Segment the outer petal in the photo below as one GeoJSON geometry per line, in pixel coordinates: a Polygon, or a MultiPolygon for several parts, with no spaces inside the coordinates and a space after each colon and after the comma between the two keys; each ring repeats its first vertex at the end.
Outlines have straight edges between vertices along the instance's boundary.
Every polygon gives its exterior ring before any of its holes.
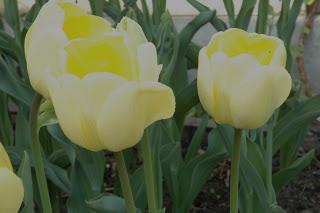
{"type": "Polygon", "coordinates": [[[2,144],[1,142],[0,144],[0,168],[6,168],[10,170],[10,171],[14,171],[13,170],[9,157],[2,144]]]}
{"type": "Polygon", "coordinates": [[[272,114],[274,110],[284,102],[288,96],[291,88],[291,78],[285,69],[281,67],[271,66],[264,66],[250,72],[246,75],[240,84],[232,91],[230,91],[230,108],[233,121],[232,125],[237,128],[247,128],[251,129],[258,128],[265,124],[272,114]]]}
{"type": "Polygon", "coordinates": [[[0,168],[0,212],[3,213],[14,213],[18,212],[22,202],[23,201],[24,191],[22,182],[13,172],[6,168],[0,168]]]}
{"type": "Polygon", "coordinates": [[[87,15],[86,12],[76,5],[66,1],[56,0],[51,0],[41,9],[35,21],[26,35],[25,44],[25,49],[29,75],[32,86],[40,93],[46,97],[48,97],[48,92],[46,80],[47,74],[51,75],[58,76],[64,73],[65,59],[65,53],[62,49],[70,39],[94,37],[100,36],[107,32],[111,31],[111,27],[109,23],[103,19],[95,16],[87,15]]]}
{"type": "Polygon", "coordinates": [[[267,36],[262,34],[250,33],[240,29],[235,28],[231,28],[223,32],[216,33],[212,38],[207,48],[207,53],[210,58],[213,54],[218,52],[222,52],[231,57],[238,56],[242,54],[249,54],[255,56],[256,58],[261,64],[266,65],[271,64],[276,65],[285,66],[286,60],[286,51],[283,42],[278,38],[271,36],[267,36]]]}
{"type": "Polygon", "coordinates": [[[68,40],[62,29],[64,19],[64,15],[63,10],[56,5],[51,2],[49,2],[42,8],[37,18],[32,26],[28,32],[26,36],[25,47],[28,70],[29,75],[31,83],[34,89],[43,95],[48,97],[48,92],[46,84],[44,80],[47,73],[58,74],[61,70],[62,63],[61,58],[62,58],[60,50],[68,40]]]}
{"type": "Polygon", "coordinates": [[[142,44],[147,42],[147,40],[145,35],[140,25],[133,20],[127,17],[124,17],[117,26],[116,29],[118,31],[126,34],[129,44],[133,46],[136,49],[142,44]]]}
{"type": "Polygon", "coordinates": [[[157,82],[144,82],[142,83],[131,83],[118,89],[112,93],[103,107],[101,113],[98,118],[97,126],[100,140],[104,142],[104,147],[109,150],[116,152],[133,146],[138,143],[142,136],[145,128],[157,120],[170,118],[173,114],[175,110],[175,99],[172,90],[168,87],[157,82]]]}
{"type": "Polygon", "coordinates": [[[157,54],[156,49],[153,43],[148,42],[139,46],[138,51],[138,56],[139,64],[140,70],[139,68],[140,74],[140,80],[143,81],[158,81],[159,76],[162,68],[162,65],[158,65],[157,58],[157,54]]]}
{"type": "Polygon", "coordinates": [[[213,82],[213,74],[212,76],[213,71],[210,65],[210,61],[205,52],[205,48],[204,48],[200,51],[199,56],[199,64],[197,82],[198,93],[200,100],[201,103],[205,110],[213,117],[214,117],[213,106],[214,102],[213,97],[213,87],[214,89],[213,82]]]}
{"type": "Polygon", "coordinates": [[[71,75],[65,75],[57,79],[52,77],[49,82],[49,88],[50,94],[61,128],[69,139],[73,142],[83,147],[93,151],[103,150],[104,145],[97,135],[96,126],[96,119],[100,116],[101,107],[111,92],[115,89],[127,81],[122,78],[118,77],[110,73],[94,73],[88,75],[81,79],[71,75]]]}

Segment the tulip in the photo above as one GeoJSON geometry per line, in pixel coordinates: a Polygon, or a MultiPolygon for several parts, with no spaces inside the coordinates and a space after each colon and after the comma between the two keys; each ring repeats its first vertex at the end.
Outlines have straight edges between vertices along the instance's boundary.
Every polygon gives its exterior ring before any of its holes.
{"type": "Polygon", "coordinates": [[[279,39],[275,37],[246,32],[239,29],[229,29],[229,30],[215,34],[212,38],[209,44],[200,51],[199,56],[198,85],[199,98],[205,110],[214,118],[217,123],[230,125],[239,129],[254,129],[263,126],[277,108],[285,101],[289,94],[291,89],[291,78],[285,68],[286,60],[286,51],[283,42],[279,39]]]}
{"type": "Polygon", "coordinates": [[[86,14],[84,10],[74,4],[64,1],[50,0],[41,10],[38,16],[28,32],[26,37],[25,48],[29,75],[32,86],[38,92],[52,101],[60,125],[66,136],[73,142],[91,151],[108,150],[117,152],[135,145],[142,137],[145,128],[157,120],[170,118],[174,113],[175,101],[172,89],[158,82],[158,78],[162,67],[157,64],[157,55],[155,46],[147,40],[140,26],[130,18],[123,18],[114,30],[104,18],[86,14]]]}
{"type": "Polygon", "coordinates": [[[13,213],[18,212],[20,207],[23,200],[24,192],[23,185],[21,179],[18,177],[13,173],[13,169],[9,158],[2,144],[0,142],[0,213],[13,213]]]}

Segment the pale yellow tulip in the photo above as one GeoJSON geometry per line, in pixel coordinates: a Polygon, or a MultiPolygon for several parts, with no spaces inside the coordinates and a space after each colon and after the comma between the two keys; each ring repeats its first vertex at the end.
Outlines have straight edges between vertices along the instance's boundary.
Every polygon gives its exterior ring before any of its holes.
{"type": "Polygon", "coordinates": [[[23,200],[24,193],[23,186],[21,179],[18,177],[13,173],[13,169],[9,158],[2,144],[0,142],[0,213],[14,213],[18,212],[20,207],[23,200]]]}
{"type": "Polygon", "coordinates": [[[52,0],[43,7],[27,35],[25,45],[29,76],[34,89],[46,97],[52,100],[59,122],[65,134],[75,143],[90,150],[95,151],[106,149],[112,151],[119,151],[134,145],[141,139],[145,128],[155,121],[162,119],[170,118],[174,114],[175,104],[174,95],[170,88],[158,82],[161,66],[157,64],[157,55],[155,46],[147,40],[140,26],[130,18],[124,18],[114,30],[107,21],[97,16],[89,15],[73,4],[55,0],[52,0]]]}
{"type": "Polygon", "coordinates": [[[204,108],[215,120],[218,124],[227,124],[237,128],[246,128],[251,129],[258,128],[265,124],[275,110],[285,101],[289,94],[291,89],[291,78],[285,68],[286,58],[286,51],[282,41],[275,37],[246,32],[239,29],[229,29],[229,30],[215,34],[209,44],[200,51],[199,56],[198,85],[198,89],[200,100],[204,108]]]}

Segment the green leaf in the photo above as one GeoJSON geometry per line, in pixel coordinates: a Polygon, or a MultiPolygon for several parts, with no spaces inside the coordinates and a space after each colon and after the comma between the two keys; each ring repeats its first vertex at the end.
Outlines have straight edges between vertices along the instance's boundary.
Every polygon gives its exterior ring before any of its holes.
{"type": "Polygon", "coordinates": [[[289,167],[282,170],[273,175],[273,184],[276,191],[277,192],[279,192],[282,188],[284,186],[288,183],[306,167],[307,167],[314,158],[315,156],[315,150],[310,150],[307,154],[302,157],[301,157],[291,164],[289,167]]]}
{"type": "Polygon", "coordinates": [[[119,0],[109,0],[104,2],[103,10],[107,15],[113,19],[115,23],[121,22],[120,21],[122,17],[121,10],[121,8],[119,0]]]}
{"type": "Polygon", "coordinates": [[[236,24],[235,26],[242,29],[247,30],[248,26],[252,16],[252,13],[254,9],[256,2],[256,0],[245,0],[247,1],[242,1],[242,4],[238,15],[236,20],[236,24]]]}
{"type": "Polygon", "coordinates": [[[9,66],[1,56],[0,57],[0,77],[1,75],[0,82],[0,90],[6,93],[29,106],[31,106],[32,98],[34,93],[30,86],[25,83],[19,79],[15,72],[15,68],[9,66]]]}
{"type": "MultiPolygon", "coordinates": [[[[20,36],[20,17],[18,7],[18,1],[16,0],[4,0],[4,4],[5,6],[4,10],[5,12],[4,17],[6,21],[11,28],[14,32],[19,42],[20,36]]],[[[22,42],[21,40],[20,42],[22,42]]]]}
{"type": "Polygon", "coordinates": [[[30,213],[34,212],[33,192],[33,186],[31,168],[30,163],[30,159],[28,154],[25,150],[25,152],[18,171],[18,175],[22,180],[24,188],[24,199],[23,203],[24,203],[23,207],[21,211],[23,213],[30,213]]]}
{"type": "Polygon", "coordinates": [[[46,175],[48,178],[50,180],[64,192],[68,194],[70,194],[71,188],[71,184],[68,175],[67,171],[53,164],[48,161],[46,161],[45,164],[45,169],[46,175]]]}
{"type": "Polygon", "coordinates": [[[9,113],[9,105],[8,107],[9,101],[8,96],[2,92],[0,92],[0,138],[1,140],[6,146],[13,145],[13,130],[11,120],[9,113]]]}
{"type": "Polygon", "coordinates": [[[229,23],[230,27],[233,27],[235,23],[235,16],[234,9],[234,5],[232,0],[223,0],[224,5],[227,12],[228,17],[229,19],[229,23]]]}
{"type": "Polygon", "coordinates": [[[97,16],[101,16],[101,17],[103,16],[103,12],[104,0],[89,0],[91,8],[93,14],[97,16]]]}
{"type": "Polygon", "coordinates": [[[247,157],[249,161],[250,161],[257,171],[262,178],[263,180],[266,176],[266,166],[264,160],[263,155],[259,146],[255,143],[249,140],[247,140],[247,157]]]}
{"type": "Polygon", "coordinates": [[[182,212],[187,212],[192,206],[195,199],[202,189],[206,182],[209,178],[213,171],[214,167],[216,167],[220,160],[222,160],[224,156],[224,153],[222,153],[215,155],[209,152],[207,152],[194,158],[188,163],[182,167],[179,173],[179,183],[181,192],[180,193],[180,199],[182,202],[179,208],[182,212]]]}
{"type": "Polygon", "coordinates": [[[114,195],[106,194],[108,195],[103,195],[95,199],[90,200],[86,201],[87,206],[94,211],[104,213],[104,212],[111,213],[125,213],[127,212],[126,208],[126,204],[124,199],[116,196],[114,195]]]}
{"type": "MultiPolygon", "coordinates": [[[[216,12],[215,10],[213,11],[215,15],[213,17],[210,22],[213,27],[218,31],[222,31],[227,29],[227,27],[225,23],[220,19],[217,17],[216,12]]],[[[196,0],[187,0],[192,6],[200,12],[210,11],[210,8],[202,4],[196,0]]]]}
{"type": "Polygon", "coordinates": [[[195,80],[192,82],[178,93],[176,96],[176,103],[177,103],[175,115],[178,124],[182,124],[184,120],[185,115],[189,112],[192,107],[199,103],[199,100],[197,88],[197,80],[195,80]]]}
{"type": "Polygon", "coordinates": [[[320,114],[320,107],[319,109],[320,101],[320,94],[311,98],[305,102],[297,106],[283,116],[278,122],[275,127],[274,133],[273,144],[273,153],[275,153],[284,145],[289,142],[289,139],[303,128],[304,128],[313,120],[317,118],[320,114]]]}
{"type": "Polygon", "coordinates": [[[206,114],[202,117],[201,122],[192,138],[187,150],[186,156],[185,157],[185,161],[187,162],[191,160],[197,153],[200,147],[203,140],[204,134],[206,131],[209,118],[208,114],[206,114]]]}
{"type": "Polygon", "coordinates": [[[268,25],[267,20],[268,22],[269,6],[269,0],[261,0],[259,1],[258,12],[258,16],[256,26],[256,32],[258,33],[265,34],[268,25]]]}
{"type": "Polygon", "coordinates": [[[137,207],[141,209],[145,209],[147,206],[147,201],[146,186],[145,181],[143,165],[138,168],[134,172],[130,177],[130,181],[134,199],[135,199],[135,203],[137,207]]]}

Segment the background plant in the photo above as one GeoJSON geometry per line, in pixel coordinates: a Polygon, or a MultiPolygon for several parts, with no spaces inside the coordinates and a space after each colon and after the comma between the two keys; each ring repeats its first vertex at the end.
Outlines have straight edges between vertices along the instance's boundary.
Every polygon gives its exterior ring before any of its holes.
{"type": "MultiPolygon", "coordinates": [[[[185,150],[181,143],[185,119],[191,110],[199,107],[196,80],[190,81],[187,74],[189,69],[197,68],[200,47],[191,40],[204,24],[210,24],[219,32],[232,26],[247,30],[252,17],[253,9],[258,4],[258,14],[255,31],[259,33],[268,33],[269,0],[253,0],[243,1],[239,14],[235,14],[232,0],[223,0],[228,14],[227,24],[217,16],[216,12],[194,0],[186,0],[200,12],[178,33],[171,15],[166,9],[166,0],[152,0],[153,11],[149,11],[145,0],[141,0],[142,8],[137,7],[137,0],[123,0],[124,8],[120,6],[119,0],[90,0],[93,14],[110,18],[115,25],[124,16],[128,16],[136,20],[142,27],[149,41],[156,43],[159,62],[163,64],[160,81],[172,87],[176,96],[176,113],[172,119],[158,122],[148,128],[147,134],[152,147],[153,169],[155,173],[156,197],[156,207],[163,212],[164,185],[168,188],[172,202],[172,212],[187,212],[192,206],[195,199],[209,178],[213,170],[222,159],[230,154],[233,137],[233,129],[227,126],[218,125],[211,129],[208,138],[208,146],[202,144],[209,118],[200,108],[201,122],[185,150]]],[[[297,159],[297,151],[303,142],[309,123],[320,115],[320,96],[305,97],[301,91],[301,84],[297,81],[286,104],[278,110],[265,127],[254,131],[247,131],[242,149],[240,168],[240,212],[275,212],[284,211],[277,205],[276,196],[278,192],[307,166],[314,157],[314,150],[297,159]],[[267,143],[273,143],[271,157],[280,152],[281,160],[280,169],[272,174],[272,184],[268,183],[268,172],[272,166],[267,149],[267,143]]],[[[24,205],[21,212],[33,212],[42,206],[34,170],[35,161],[32,149],[29,120],[33,93],[28,78],[23,45],[26,32],[46,0],[38,0],[26,16],[20,18],[16,0],[5,0],[5,10],[0,31],[0,139],[5,146],[18,173],[24,182],[25,192],[24,205]]],[[[43,104],[39,116],[39,136],[42,156],[49,187],[51,204],[54,212],[66,211],[71,212],[125,212],[125,203],[117,186],[113,194],[105,193],[105,187],[111,184],[104,179],[107,175],[106,166],[107,153],[101,152],[96,153],[85,150],[71,143],[63,134],[55,119],[54,111],[49,104],[43,104]]],[[[291,52],[291,41],[296,21],[304,0],[283,0],[280,14],[274,18],[277,26],[277,34],[285,43],[288,55],[287,69],[291,72],[292,57],[291,52]]],[[[143,167],[140,163],[140,158],[135,149],[126,150],[125,157],[130,168],[130,178],[136,205],[141,211],[147,207],[143,167]]]]}

